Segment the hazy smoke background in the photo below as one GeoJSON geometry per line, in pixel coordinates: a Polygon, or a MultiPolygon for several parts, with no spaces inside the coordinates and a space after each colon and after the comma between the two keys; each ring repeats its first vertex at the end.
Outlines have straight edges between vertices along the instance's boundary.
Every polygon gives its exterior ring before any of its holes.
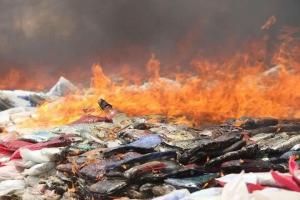
{"type": "Polygon", "coordinates": [[[42,70],[49,75],[55,77],[61,74],[69,74],[80,71],[82,76],[73,77],[73,79],[84,79],[90,70],[90,66],[94,63],[102,63],[106,72],[114,73],[128,63],[137,70],[141,69],[153,53],[166,65],[185,65],[195,56],[211,56],[222,52],[230,53],[243,43],[260,36],[260,26],[272,15],[276,15],[277,21],[271,31],[275,36],[282,25],[300,26],[300,0],[269,0],[265,1],[257,0],[126,0],[52,0],[45,1],[33,0],[0,0],[0,71],[2,75],[11,68],[23,69],[38,73],[42,70]]]}

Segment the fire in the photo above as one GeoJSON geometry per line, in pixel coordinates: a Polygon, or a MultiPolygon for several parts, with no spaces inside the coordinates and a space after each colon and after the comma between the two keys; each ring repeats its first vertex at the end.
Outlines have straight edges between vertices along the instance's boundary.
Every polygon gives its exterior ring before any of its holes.
{"type": "Polygon", "coordinates": [[[160,73],[160,61],[153,56],[146,65],[148,79],[143,82],[135,83],[124,81],[115,82],[104,73],[100,65],[94,65],[92,69],[93,75],[90,88],[84,91],[79,91],[58,101],[46,103],[38,108],[36,119],[26,122],[27,126],[37,125],[42,126],[59,125],[71,123],[85,114],[103,115],[97,104],[98,98],[104,98],[120,111],[132,116],[138,115],[161,114],[167,116],[170,120],[174,119],[178,123],[183,123],[191,125],[197,125],[209,122],[211,123],[224,121],[225,119],[246,116],[252,116],[256,117],[267,116],[282,118],[300,118],[300,61],[298,57],[300,50],[300,43],[291,38],[291,34],[286,34],[274,55],[272,62],[272,67],[261,59],[261,46],[254,45],[255,50],[248,49],[247,53],[240,53],[222,63],[203,60],[195,60],[191,63],[195,70],[191,73],[179,73],[172,79],[162,77],[160,73]]]}
{"type": "MultiPolygon", "coordinates": [[[[70,80],[74,81],[87,80],[90,76],[90,72],[82,72],[79,66],[75,66],[71,68],[67,67],[61,70],[47,71],[45,67],[40,68],[33,66],[26,68],[10,67],[9,70],[4,70],[9,67],[4,66],[5,69],[1,69],[2,65],[0,64],[0,90],[25,90],[42,91],[49,90],[50,87],[54,85],[59,77],[64,76],[68,77],[70,80]]],[[[78,84],[84,84],[84,82],[82,81],[78,84]]]]}
{"type": "Polygon", "coordinates": [[[0,89],[26,89],[37,90],[41,90],[45,88],[45,85],[43,84],[39,81],[34,79],[30,76],[28,76],[20,70],[16,69],[12,69],[8,71],[8,72],[1,76],[0,83],[0,89]],[[31,77],[31,79],[29,78],[27,77],[31,77]]]}

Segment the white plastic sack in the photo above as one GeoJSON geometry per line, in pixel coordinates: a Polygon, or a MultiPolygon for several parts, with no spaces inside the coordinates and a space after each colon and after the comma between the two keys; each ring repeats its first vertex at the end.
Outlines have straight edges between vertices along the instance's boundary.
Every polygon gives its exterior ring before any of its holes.
{"type": "Polygon", "coordinates": [[[51,161],[55,160],[54,159],[54,155],[58,154],[62,151],[61,150],[60,148],[46,148],[39,150],[30,150],[25,148],[21,148],[20,151],[21,156],[24,162],[25,161],[32,161],[36,163],[43,163],[51,161]]]}
{"type": "MultiPolygon", "coordinates": [[[[259,184],[269,186],[275,186],[277,185],[270,172],[264,172],[254,173],[250,172],[252,173],[244,173],[243,175],[243,179],[246,183],[259,184]]],[[[215,179],[218,181],[223,183],[227,183],[232,181],[237,178],[241,174],[229,174],[222,177],[215,179]]]]}
{"type": "Polygon", "coordinates": [[[0,125],[5,125],[10,122],[10,116],[8,112],[4,111],[0,112],[0,125]]]}
{"type": "Polygon", "coordinates": [[[189,196],[183,198],[182,200],[221,200],[221,196],[223,188],[218,187],[214,187],[212,188],[204,189],[193,193],[189,196]]]}
{"type": "Polygon", "coordinates": [[[221,197],[221,200],[250,200],[250,196],[245,182],[243,179],[243,174],[242,172],[239,176],[232,181],[226,184],[223,189],[221,197]]]}
{"type": "Polygon", "coordinates": [[[7,165],[9,166],[4,166],[0,167],[0,181],[3,180],[20,179],[24,178],[23,177],[19,171],[17,170],[15,166],[11,166],[7,165]]]}
{"type": "Polygon", "coordinates": [[[45,162],[47,163],[43,163],[35,165],[29,169],[25,169],[23,173],[24,175],[37,176],[45,173],[49,171],[55,167],[55,163],[53,162],[45,162]]]}
{"type": "Polygon", "coordinates": [[[180,190],[176,190],[171,192],[166,195],[152,199],[155,200],[180,200],[188,196],[190,196],[190,192],[186,189],[182,189],[180,190]]]}
{"type": "Polygon", "coordinates": [[[38,164],[32,161],[25,161],[21,160],[19,161],[15,161],[15,164],[14,165],[18,168],[26,168],[26,169],[30,168],[35,165],[38,164]]]}
{"type": "Polygon", "coordinates": [[[22,193],[22,192],[25,188],[25,184],[24,180],[7,180],[0,182],[0,197],[8,194],[15,193],[22,193]]]}

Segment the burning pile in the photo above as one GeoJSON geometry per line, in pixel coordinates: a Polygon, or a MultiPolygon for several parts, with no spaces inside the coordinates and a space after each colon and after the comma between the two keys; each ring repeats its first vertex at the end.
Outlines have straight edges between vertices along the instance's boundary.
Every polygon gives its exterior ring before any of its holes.
{"type": "Polygon", "coordinates": [[[47,93],[16,91],[2,91],[0,95],[0,137],[0,166],[0,196],[9,199],[113,199],[117,198],[144,199],[203,199],[207,197],[226,200],[233,199],[232,194],[238,199],[275,199],[283,195],[292,199],[300,199],[300,189],[298,164],[300,137],[300,83],[300,63],[296,55],[300,52],[298,47],[288,40],[282,44],[273,59],[276,64],[273,68],[267,68],[265,63],[257,59],[250,59],[248,54],[240,54],[221,65],[198,61],[193,63],[198,70],[196,74],[176,74],[175,79],[160,77],[160,63],[155,57],[151,58],[146,67],[151,77],[146,82],[130,79],[114,81],[104,74],[99,64],[94,66],[91,87],[86,90],[80,90],[67,80],[63,78],[47,93]],[[294,51],[285,51],[288,43],[294,51]]]}
{"type": "MultiPolygon", "coordinates": [[[[277,187],[276,195],[286,195],[293,199],[299,199],[299,195],[300,187],[298,183],[298,173],[295,160],[300,154],[299,148],[300,140],[300,121],[294,119],[256,118],[245,117],[234,119],[230,119],[219,125],[202,126],[201,128],[190,128],[186,126],[168,123],[168,118],[163,115],[148,115],[136,117],[130,117],[118,111],[111,104],[100,98],[98,105],[104,113],[103,117],[88,115],[84,115],[70,124],[53,128],[40,128],[36,130],[20,128],[7,124],[2,130],[0,148],[2,154],[0,172],[0,193],[1,197],[12,199],[104,199],[126,198],[135,199],[150,199],[156,197],[161,200],[168,199],[196,199],[212,197],[226,199],[231,199],[228,193],[237,195],[237,197],[258,198],[257,195],[265,195],[265,199],[273,198],[274,192],[271,188],[277,187]],[[280,174],[290,171],[292,175],[280,174]],[[244,171],[242,175],[234,174],[244,171]],[[288,164],[290,158],[290,169],[288,164]]],[[[60,86],[65,85],[68,81],[60,81],[60,86]]],[[[56,87],[58,92],[65,87],[56,87]]]]}
{"type": "MultiPolygon", "coordinates": [[[[24,125],[28,127],[37,126],[55,126],[69,124],[85,115],[104,115],[96,103],[100,97],[106,99],[118,109],[130,116],[138,116],[152,114],[160,114],[165,116],[171,121],[192,126],[202,125],[208,123],[219,123],[231,118],[239,118],[243,116],[261,117],[268,116],[279,118],[300,118],[300,83],[300,61],[299,57],[300,49],[300,29],[289,27],[283,27],[270,54],[268,44],[268,33],[262,32],[267,37],[252,42],[231,57],[222,58],[214,57],[214,61],[203,58],[196,58],[190,62],[190,66],[181,67],[181,71],[172,70],[178,66],[172,66],[171,70],[164,71],[166,67],[154,56],[145,64],[145,74],[138,76],[130,71],[119,77],[112,78],[104,73],[100,65],[94,65],[92,69],[93,75],[89,89],[80,89],[58,101],[53,101],[52,96],[41,106],[37,110],[35,117],[24,125]]],[[[28,77],[26,73],[20,75],[19,71],[17,78],[8,74],[6,79],[1,79],[0,88],[6,87],[11,88],[14,82],[26,82],[19,77],[28,77]]],[[[276,18],[272,17],[262,27],[262,31],[267,30],[276,22],[276,18]]],[[[2,101],[0,93],[0,107],[9,107],[6,101],[2,101]]],[[[34,81],[27,87],[32,89],[31,85],[38,85],[34,81]]],[[[76,89],[71,86],[72,92],[76,89]]],[[[45,74],[38,72],[43,76],[45,74]]]]}

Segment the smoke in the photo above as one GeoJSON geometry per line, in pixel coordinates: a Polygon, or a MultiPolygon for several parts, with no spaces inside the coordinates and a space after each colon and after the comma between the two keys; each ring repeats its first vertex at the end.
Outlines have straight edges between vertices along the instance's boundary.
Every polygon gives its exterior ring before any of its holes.
{"type": "Polygon", "coordinates": [[[209,1],[205,0],[119,0],[115,1],[105,0],[54,0],[48,1],[26,0],[0,0],[0,70],[2,74],[11,68],[26,70],[35,73],[45,72],[51,76],[58,76],[62,74],[81,74],[74,79],[84,79],[88,74],[90,67],[93,63],[102,63],[106,72],[115,73],[123,66],[130,65],[137,70],[142,68],[153,52],[166,65],[186,65],[194,56],[213,56],[223,52],[230,53],[245,42],[261,35],[260,26],[272,15],[276,16],[277,21],[271,31],[275,36],[282,25],[300,26],[300,2],[296,0],[271,0],[267,1],[255,0],[226,0],[222,1],[214,0],[209,1]]]}

